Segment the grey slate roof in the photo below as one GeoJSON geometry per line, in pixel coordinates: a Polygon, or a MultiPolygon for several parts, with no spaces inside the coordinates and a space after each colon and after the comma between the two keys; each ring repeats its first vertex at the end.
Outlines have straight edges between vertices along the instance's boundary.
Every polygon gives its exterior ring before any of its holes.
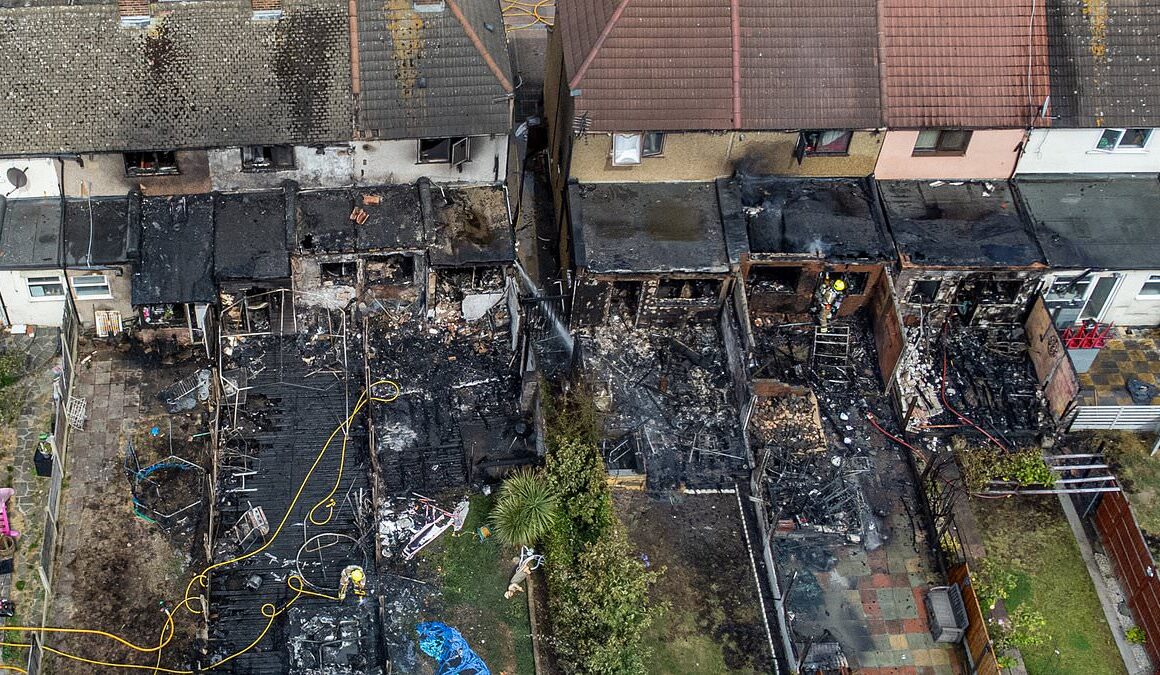
{"type": "Polygon", "coordinates": [[[510,126],[508,92],[471,40],[469,31],[474,33],[510,87],[513,81],[504,30],[504,23],[497,0],[446,0],[446,9],[434,12],[413,10],[410,2],[360,2],[358,9],[358,57],[361,89],[357,125],[365,137],[387,139],[478,135],[507,132],[510,126]],[[460,9],[467,26],[459,20],[454,8],[460,9]]]}
{"type": "Polygon", "coordinates": [[[69,199],[64,202],[64,260],[67,267],[124,263],[128,260],[128,237],[132,228],[139,227],[140,207],[139,196],[129,197],[107,197],[87,199],[69,199]]]}
{"type": "Polygon", "coordinates": [[[296,197],[295,238],[291,248],[302,252],[323,253],[420,249],[424,247],[424,228],[418,188],[411,185],[391,185],[358,189],[321,190],[298,193],[296,197]],[[350,216],[356,207],[368,213],[367,221],[359,226],[350,216]]]}
{"type": "Polygon", "coordinates": [[[751,253],[793,258],[815,258],[821,256],[831,260],[889,260],[895,255],[894,247],[886,232],[873,184],[869,178],[792,178],[738,174],[734,178],[718,179],[719,195],[724,220],[739,219],[748,233],[748,249],[751,253]]]}
{"type": "Polygon", "coordinates": [[[1117,175],[1113,177],[1088,176],[1019,178],[1015,184],[1051,267],[1133,270],[1158,270],[1160,265],[1160,183],[1156,176],[1117,175]]]}
{"type": "Polygon", "coordinates": [[[1078,127],[1108,126],[1137,127],[1160,126],[1160,0],[1107,0],[1097,3],[1080,0],[1046,0],[1052,114],[1061,118],[1053,122],[1053,126],[1078,127]]]}
{"type": "Polygon", "coordinates": [[[132,286],[132,304],[137,305],[167,303],[213,303],[217,301],[213,270],[214,239],[213,200],[212,195],[205,194],[182,197],[156,197],[143,199],[140,236],[142,254],[135,268],[132,286]]]}
{"type": "Polygon", "coordinates": [[[25,199],[7,200],[0,195],[0,269],[48,269],[60,267],[61,253],[62,206],[59,198],[43,199],[25,199]]]}
{"type": "Polygon", "coordinates": [[[28,153],[110,151],[350,140],[352,101],[347,2],[340,0],[284,0],[284,17],[277,21],[253,21],[249,2],[234,0],[155,4],[155,19],[149,28],[121,28],[116,3],[106,0],[98,4],[0,8],[0,110],[0,153],[28,153]]]}
{"type": "Polygon", "coordinates": [[[214,199],[214,262],[215,276],[219,281],[227,279],[258,280],[281,279],[289,277],[288,218],[286,195],[282,190],[250,193],[216,195],[214,199]]]}
{"type": "Polygon", "coordinates": [[[569,185],[568,204],[577,266],[596,273],[728,272],[729,261],[715,182],[685,183],[609,183],[569,185]]]}
{"type": "Polygon", "coordinates": [[[903,263],[917,267],[932,266],[936,267],[989,268],[1028,267],[1043,263],[1043,256],[1008,184],[1004,181],[970,181],[957,184],[946,183],[933,185],[928,181],[891,180],[877,183],[886,215],[903,263]]]}

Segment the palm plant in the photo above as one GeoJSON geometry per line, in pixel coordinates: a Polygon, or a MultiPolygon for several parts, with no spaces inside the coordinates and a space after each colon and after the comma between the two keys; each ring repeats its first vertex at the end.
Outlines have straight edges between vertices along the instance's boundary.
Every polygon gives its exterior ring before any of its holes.
{"type": "Polygon", "coordinates": [[[501,487],[490,520],[498,538],[505,544],[517,546],[531,546],[546,535],[554,524],[557,514],[557,501],[554,492],[540,472],[524,467],[514,472],[507,477],[501,487]]]}

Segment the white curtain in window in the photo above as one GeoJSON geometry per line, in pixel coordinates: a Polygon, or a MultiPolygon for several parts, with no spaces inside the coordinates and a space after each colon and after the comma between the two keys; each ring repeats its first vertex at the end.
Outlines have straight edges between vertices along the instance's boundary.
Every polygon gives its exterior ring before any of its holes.
{"type": "Polygon", "coordinates": [[[642,153],[642,147],[643,143],[641,134],[622,134],[618,133],[613,135],[613,165],[633,165],[640,164],[642,153]]]}

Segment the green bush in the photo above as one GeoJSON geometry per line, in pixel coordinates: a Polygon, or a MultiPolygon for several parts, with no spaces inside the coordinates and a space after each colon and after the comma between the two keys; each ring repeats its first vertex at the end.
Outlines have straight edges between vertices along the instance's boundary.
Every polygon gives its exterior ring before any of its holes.
{"type": "Polygon", "coordinates": [[[644,675],[649,655],[642,643],[642,633],[651,623],[649,591],[659,575],[646,569],[632,554],[628,541],[615,516],[604,463],[597,444],[601,433],[599,416],[583,388],[546,404],[548,452],[544,476],[557,501],[558,517],[547,540],[546,552],[549,601],[554,646],[561,671],[569,674],[590,675],[644,675]]]}
{"type": "Polygon", "coordinates": [[[1016,575],[1001,568],[990,559],[982,559],[976,568],[972,570],[971,581],[982,609],[987,612],[994,610],[996,603],[1000,600],[1006,600],[1015,589],[1017,584],[1017,579],[1016,575]]]}
{"type": "Polygon", "coordinates": [[[533,470],[524,468],[507,477],[500,489],[496,504],[489,518],[499,539],[505,544],[517,546],[531,546],[549,534],[557,516],[557,501],[553,490],[541,474],[533,470]]]}
{"type": "Polygon", "coordinates": [[[1039,449],[1032,447],[1005,453],[992,445],[973,447],[961,446],[955,453],[969,491],[975,493],[984,491],[990,481],[1005,481],[1014,482],[1019,486],[1044,485],[1053,485],[1057,478],[1056,474],[1045,462],[1039,449]]]}
{"type": "Polygon", "coordinates": [[[1026,606],[1020,606],[1009,615],[1007,625],[1000,628],[994,641],[997,649],[1001,651],[1011,648],[1021,649],[1044,645],[1051,639],[1047,629],[1047,619],[1040,613],[1026,606]]]}
{"type": "Polygon", "coordinates": [[[1144,645],[1147,641],[1147,636],[1143,628],[1137,625],[1138,626],[1133,626],[1127,630],[1125,636],[1128,642],[1138,645],[1144,645]]]}

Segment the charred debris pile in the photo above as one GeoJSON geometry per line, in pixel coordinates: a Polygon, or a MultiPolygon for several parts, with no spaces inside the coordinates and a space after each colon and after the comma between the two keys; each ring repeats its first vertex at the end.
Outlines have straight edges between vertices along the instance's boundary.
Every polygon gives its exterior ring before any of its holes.
{"type": "Polygon", "coordinates": [[[739,434],[732,387],[721,337],[715,325],[691,325],[680,328],[633,328],[614,315],[606,326],[587,329],[579,335],[578,345],[584,366],[594,386],[597,407],[605,414],[605,459],[612,470],[646,474],[648,490],[672,490],[682,487],[689,490],[732,489],[736,480],[743,479],[749,469],[746,449],[739,434]]]}
{"type": "Polygon", "coordinates": [[[1054,424],[1028,352],[1028,344],[1023,327],[1017,325],[963,326],[948,322],[945,329],[931,338],[918,329],[912,329],[909,335],[910,345],[900,364],[898,383],[900,401],[907,413],[907,431],[933,433],[937,435],[957,433],[973,422],[992,433],[1014,440],[1025,440],[1052,435],[1054,424]]]}

